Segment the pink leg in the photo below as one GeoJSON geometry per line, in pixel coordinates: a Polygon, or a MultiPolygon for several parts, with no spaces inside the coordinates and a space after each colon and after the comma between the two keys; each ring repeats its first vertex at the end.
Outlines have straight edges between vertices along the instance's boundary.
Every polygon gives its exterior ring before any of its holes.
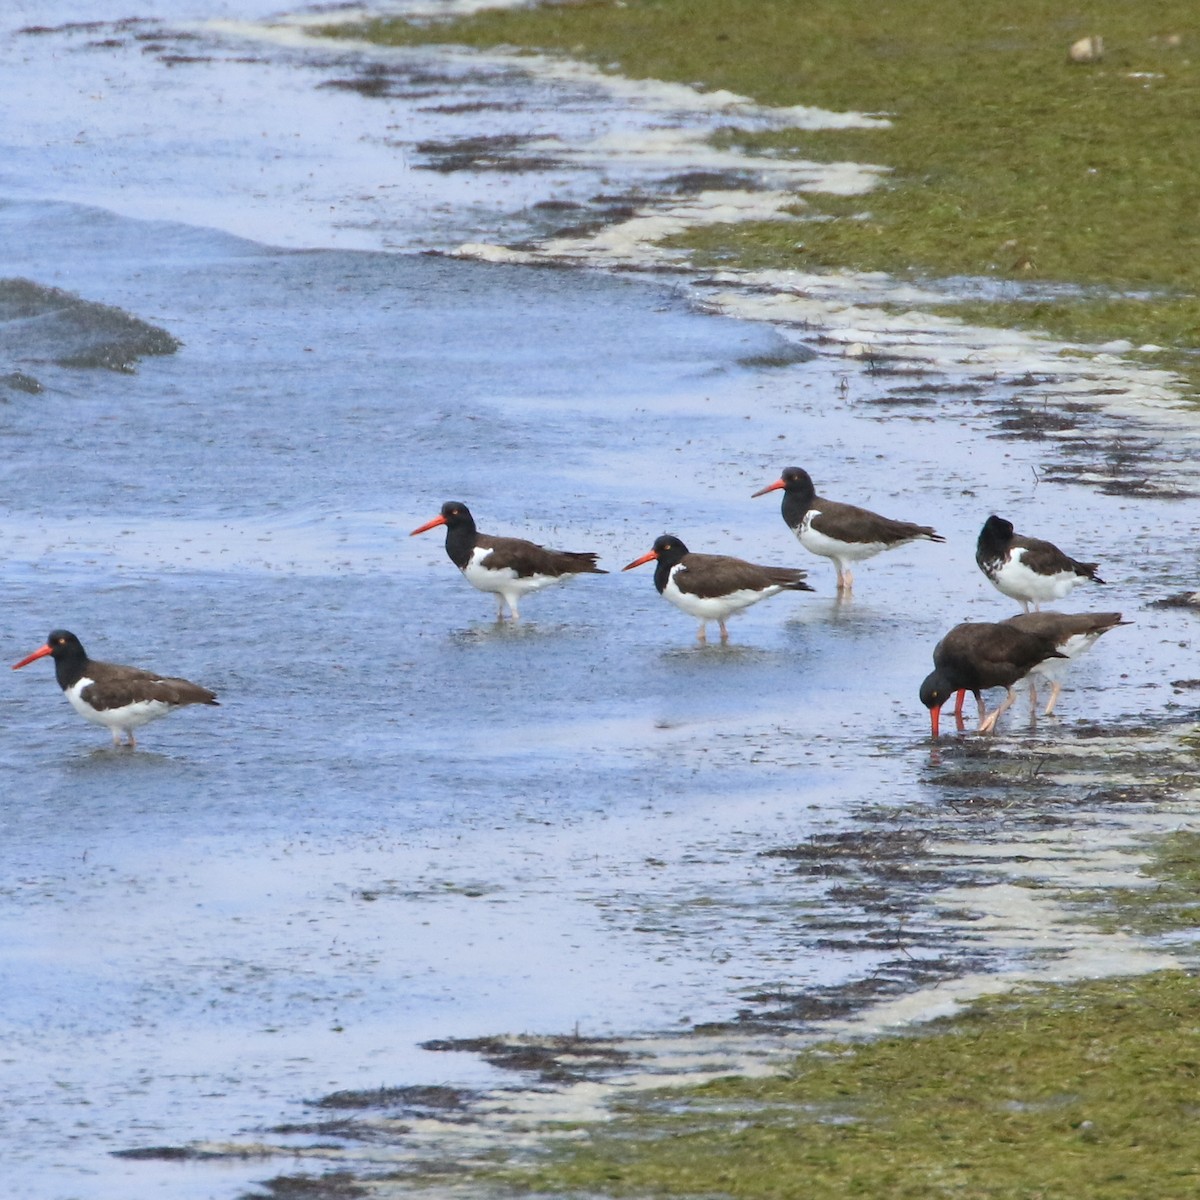
{"type": "Polygon", "coordinates": [[[1010,687],[1005,698],[995,711],[987,715],[980,721],[979,733],[989,733],[994,731],[997,721],[1015,700],[1016,694],[1010,687]]]}

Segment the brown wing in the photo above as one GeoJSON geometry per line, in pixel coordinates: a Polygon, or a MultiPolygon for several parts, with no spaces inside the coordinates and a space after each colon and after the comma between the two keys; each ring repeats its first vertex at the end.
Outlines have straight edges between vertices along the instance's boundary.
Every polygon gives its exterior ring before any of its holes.
{"type": "Polygon", "coordinates": [[[475,541],[476,546],[487,549],[491,552],[482,559],[480,565],[494,569],[505,567],[513,569],[520,578],[537,575],[557,576],[580,573],[608,573],[596,566],[598,554],[589,552],[568,552],[552,550],[523,539],[478,534],[475,541]]]}
{"type": "Polygon", "coordinates": [[[682,568],[674,574],[675,585],[679,590],[704,599],[715,598],[746,590],[763,591],[771,587],[800,591],[813,590],[805,581],[806,572],[801,569],[760,566],[735,557],[688,553],[681,561],[682,568]]]}
{"type": "Polygon", "coordinates": [[[1072,637],[1082,635],[1100,635],[1119,625],[1131,623],[1123,621],[1121,612],[1071,614],[1046,611],[1021,614],[1007,619],[1003,624],[1010,624],[1027,632],[1051,638],[1056,644],[1060,644],[1072,637]]]}
{"type": "Polygon", "coordinates": [[[215,693],[182,678],[166,677],[141,669],[114,664],[91,662],[88,669],[93,682],[81,692],[81,697],[99,711],[115,709],[138,702],[155,701],[175,706],[194,704],[218,705],[215,693]]]}
{"type": "Polygon", "coordinates": [[[1072,573],[1099,583],[1105,582],[1096,575],[1099,563],[1089,563],[1075,560],[1051,543],[1040,539],[1023,537],[1013,537],[1012,548],[1023,550],[1022,560],[1028,568],[1038,574],[1050,576],[1062,573],[1072,573]]]}
{"type": "Polygon", "coordinates": [[[936,542],[946,541],[932,527],[891,519],[857,506],[827,500],[817,497],[811,507],[821,511],[812,519],[811,527],[826,536],[852,544],[880,544],[892,546],[916,539],[924,539],[936,542]]]}
{"type": "Polygon", "coordinates": [[[953,628],[938,644],[934,652],[934,664],[958,680],[957,686],[975,690],[1001,686],[1008,687],[1025,676],[1033,667],[1049,658],[1064,657],[1057,651],[1053,638],[1028,632],[1014,625],[1005,623],[968,623],[953,628]]]}

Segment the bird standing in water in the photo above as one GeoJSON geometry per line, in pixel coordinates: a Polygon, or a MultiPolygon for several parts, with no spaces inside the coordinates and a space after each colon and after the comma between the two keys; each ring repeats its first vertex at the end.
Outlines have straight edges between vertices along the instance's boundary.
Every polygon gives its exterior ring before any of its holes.
{"type": "Polygon", "coordinates": [[[783,519],[807,551],[833,560],[837,573],[837,589],[840,594],[851,592],[854,580],[849,564],[870,558],[884,551],[898,548],[915,540],[926,540],[940,543],[946,540],[931,527],[892,519],[853,505],[827,500],[816,495],[814,483],[806,470],[794,466],[785,468],[778,480],[754,493],[754,498],[779,489],[785,490],[781,508],[783,519]]]}
{"type": "Polygon", "coordinates": [[[1062,600],[1080,583],[1087,579],[1099,584],[1106,582],[1097,575],[1099,563],[1076,561],[1048,541],[1017,535],[1011,522],[992,514],[985,522],[977,539],[976,560],[981,571],[1001,593],[1018,601],[1026,612],[1039,608],[1041,603],[1062,600]]]}
{"type": "Polygon", "coordinates": [[[678,536],[667,534],[656,539],[651,550],[622,568],[627,571],[650,561],[657,561],[653,582],[659,593],[678,608],[699,620],[698,641],[705,644],[707,621],[718,621],[722,643],[728,641],[727,618],[781,591],[812,591],[801,569],[760,566],[735,557],[691,553],[678,536]]]}
{"type": "Polygon", "coordinates": [[[91,660],[76,635],[66,630],[54,630],[49,634],[46,644],[14,665],[13,669],[19,669],[45,656],[53,657],[57,681],[73,708],[88,721],[110,729],[114,746],[121,746],[121,733],[126,735],[129,749],[136,748],[134,730],[181,707],[194,704],[217,705],[218,701],[212,691],[180,678],[165,676],[138,668],[91,660]]]}
{"type": "Polygon", "coordinates": [[[455,501],[444,502],[438,516],[411,531],[410,537],[440,526],[446,526],[446,554],[472,585],[481,591],[496,594],[498,603],[497,620],[503,620],[505,603],[514,622],[519,619],[518,601],[523,596],[585,573],[607,574],[596,566],[597,554],[589,552],[570,552],[551,550],[523,539],[491,536],[478,532],[472,515],[465,504],[455,501]]]}

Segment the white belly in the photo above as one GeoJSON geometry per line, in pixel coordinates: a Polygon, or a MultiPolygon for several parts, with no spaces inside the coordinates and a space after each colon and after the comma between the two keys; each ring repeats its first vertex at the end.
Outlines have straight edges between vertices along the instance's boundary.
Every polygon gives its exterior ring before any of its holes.
{"type": "Polygon", "coordinates": [[[466,566],[462,570],[464,577],[478,590],[507,597],[520,597],[565,580],[570,576],[534,575],[521,577],[511,568],[494,569],[482,566],[479,561],[489,554],[490,550],[477,548],[466,566]]]}
{"type": "Polygon", "coordinates": [[[796,534],[802,546],[811,553],[842,562],[860,561],[872,557],[888,547],[883,542],[846,543],[830,537],[813,528],[811,523],[814,517],[820,515],[819,510],[810,509],[805,515],[801,525],[796,534]]]}
{"type": "Polygon", "coordinates": [[[65,690],[65,695],[76,712],[90,722],[112,730],[126,731],[137,728],[166,715],[171,709],[171,705],[161,701],[141,701],[118,708],[103,710],[96,710],[82,698],[82,691],[93,683],[92,679],[84,677],[71,687],[65,690]]]}
{"type": "Polygon", "coordinates": [[[744,589],[719,597],[704,598],[680,590],[675,581],[675,574],[682,568],[678,566],[672,569],[662,595],[681,610],[699,620],[722,620],[782,590],[779,586],[771,586],[764,589],[744,589]]]}
{"type": "Polygon", "coordinates": [[[1021,601],[1029,600],[1040,603],[1063,599],[1081,582],[1082,577],[1071,571],[1063,571],[1050,576],[1031,571],[1023,562],[1023,551],[1017,551],[996,573],[993,581],[998,590],[1009,597],[1021,601]]]}
{"type": "Polygon", "coordinates": [[[1101,634],[1075,634],[1058,647],[1060,653],[1067,657],[1046,659],[1032,669],[1031,673],[1052,682],[1061,681],[1072,661],[1090,649],[1101,634]]]}

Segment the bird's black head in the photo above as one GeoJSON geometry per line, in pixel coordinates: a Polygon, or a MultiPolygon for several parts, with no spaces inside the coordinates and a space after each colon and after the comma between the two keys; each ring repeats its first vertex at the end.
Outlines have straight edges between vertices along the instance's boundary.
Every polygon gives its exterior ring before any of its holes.
{"type": "Polygon", "coordinates": [[[86,660],[87,656],[82,644],[75,634],[69,631],[59,629],[51,632],[48,636],[46,644],[56,663],[61,661],[86,660]]]}
{"type": "Polygon", "coordinates": [[[986,542],[1001,542],[1009,540],[1014,535],[1014,527],[1011,522],[995,515],[990,515],[985,522],[980,532],[980,540],[986,542]]]}
{"type": "Polygon", "coordinates": [[[813,481],[810,475],[805,469],[794,466],[789,466],[782,471],[781,476],[785,490],[789,492],[812,493],[815,489],[813,481]]]}
{"type": "Polygon", "coordinates": [[[783,469],[778,480],[754,493],[753,498],[780,489],[785,491],[785,502],[799,500],[807,507],[815,495],[815,487],[809,473],[802,468],[790,466],[783,469]]]}
{"type": "Polygon", "coordinates": [[[664,562],[669,566],[675,565],[688,553],[688,549],[681,539],[671,534],[664,534],[657,538],[653,544],[653,549],[655,556],[660,563],[664,562]]]}
{"type": "Polygon", "coordinates": [[[61,679],[61,673],[65,670],[70,674],[72,665],[81,668],[87,661],[86,653],[78,638],[69,631],[59,629],[51,631],[44,645],[15,664],[13,669],[19,669],[45,656],[52,656],[61,679]]]}
{"type": "Polygon", "coordinates": [[[441,507],[440,514],[446,524],[451,527],[468,522],[474,522],[468,507],[464,503],[457,501],[447,501],[441,507]]]}
{"type": "Polygon", "coordinates": [[[921,684],[919,693],[922,704],[929,709],[941,708],[955,691],[943,677],[940,672],[935,670],[929,674],[921,684]]]}
{"type": "Polygon", "coordinates": [[[656,585],[662,591],[662,583],[670,569],[680,562],[688,552],[687,548],[677,536],[665,533],[656,539],[651,550],[625,566],[622,570],[627,571],[654,560],[659,564],[656,570],[656,585]]]}
{"type": "Polygon", "coordinates": [[[955,690],[949,681],[940,671],[935,669],[922,682],[919,693],[921,701],[930,712],[931,735],[934,740],[938,739],[941,708],[948,700],[955,690]]]}
{"type": "Polygon", "coordinates": [[[460,501],[447,501],[441,507],[439,515],[411,531],[411,537],[437,527],[446,526],[448,538],[456,533],[460,539],[464,537],[473,537],[475,530],[475,523],[467,506],[460,501]]]}

